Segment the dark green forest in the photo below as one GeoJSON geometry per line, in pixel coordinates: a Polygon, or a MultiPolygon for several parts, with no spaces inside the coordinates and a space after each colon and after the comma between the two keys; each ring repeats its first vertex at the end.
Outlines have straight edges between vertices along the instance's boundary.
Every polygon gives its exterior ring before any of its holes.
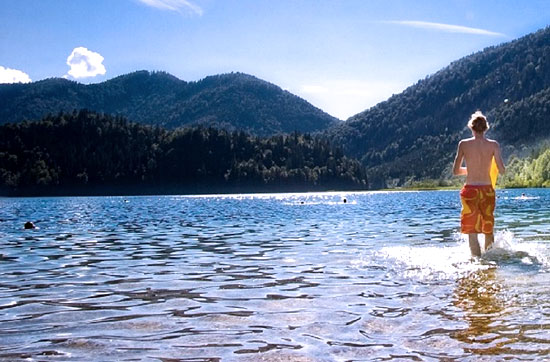
{"type": "Polygon", "coordinates": [[[415,84],[399,94],[349,119],[328,132],[334,143],[342,146],[347,154],[360,160],[368,169],[369,180],[374,187],[383,187],[412,184],[416,181],[428,179],[438,180],[443,184],[451,181],[451,165],[458,141],[462,138],[472,136],[466,126],[469,116],[478,109],[483,110],[492,126],[487,137],[496,139],[500,142],[505,157],[525,157],[531,148],[542,140],[550,138],[550,27],[511,42],[489,48],[454,62],[447,67],[415,84]]]}
{"type": "Polygon", "coordinates": [[[133,122],[174,129],[183,126],[199,126],[221,128],[229,130],[243,130],[256,135],[267,136],[280,133],[290,133],[296,131],[303,133],[310,133],[323,130],[340,121],[292,94],[275,85],[252,76],[240,73],[234,73],[210,76],[196,82],[185,82],[165,72],[138,71],[133,73],[117,77],[101,83],[86,85],[64,79],[54,78],[27,84],[0,84],[0,124],[40,119],[48,114],[56,114],[60,112],[70,112],[74,109],[86,109],[102,113],[122,116],[133,122]]]}
{"type": "Polygon", "coordinates": [[[132,123],[121,117],[82,110],[48,116],[39,121],[0,125],[0,193],[4,195],[115,194],[156,194],[202,192],[273,191],[348,190],[360,190],[368,187],[365,170],[358,161],[346,157],[340,148],[334,147],[325,139],[295,132],[287,135],[279,135],[263,138],[240,131],[230,132],[226,130],[202,127],[182,128],[171,130],[132,123]]]}
{"type": "Polygon", "coordinates": [[[75,189],[127,184],[142,188],[161,185],[177,188],[207,186],[242,188],[291,187],[340,188],[364,188],[365,169],[371,189],[425,185],[440,186],[459,185],[462,179],[451,176],[451,166],[458,140],[472,136],[466,126],[469,116],[478,109],[485,113],[491,126],[487,136],[500,142],[505,160],[510,164],[509,173],[498,182],[502,186],[543,186],[549,184],[541,159],[545,154],[550,136],[550,27],[513,41],[488,48],[459,60],[419,81],[401,93],[343,122],[330,116],[298,97],[272,84],[242,73],[233,73],[208,77],[198,82],[185,82],[166,73],[141,71],[118,77],[102,83],[85,85],[63,79],[52,79],[26,84],[0,84],[0,124],[12,123],[1,128],[1,164],[3,189],[60,188],[54,185],[69,185],[75,189]],[[62,147],[67,130],[60,126],[75,119],[101,118],[111,125],[126,119],[124,126],[70,126],[86,132],[83,137],[76,130],[67,146],[75,156],[72,161],[64,159],[62,147]],[[51,143],[31,143],[24,135],[42,126],[51,143]],[[289,141],[317,149],[307,161],[300,162],[307,149],[293,148],[289,141]],[[200,154],[207,162],[201,164],[193,143],[196,137],[201,138],[200,154]],[[238,145],[241,139],[248,139],[247,154],[238,145]],[[89,109],[83,117],[72,109],[89,109]],[[21,121],[41,119],[45,114],[53,114],[36,123],[21,121]],[[11,136],[26,140],[19,143],[8,140],[11,136]],[[185,171],[178,169],[180,159],[184,161],[185,171]],[[314,137],[296,133],[323,133],[314,137]],[[108,138],[103,141],[95,128],[108,138]],[[351,183],[339,187],[344,178],[351,183]],[[337,175],[349,175],[336,182],[337,175]],[[353,159],[358,159],[364,168],[359,167],[353,159]],[[87,142],[88,137],[96,140],[93,144],[87,142]],[[299,154],[281,154],[282,150],[299,154]]]}

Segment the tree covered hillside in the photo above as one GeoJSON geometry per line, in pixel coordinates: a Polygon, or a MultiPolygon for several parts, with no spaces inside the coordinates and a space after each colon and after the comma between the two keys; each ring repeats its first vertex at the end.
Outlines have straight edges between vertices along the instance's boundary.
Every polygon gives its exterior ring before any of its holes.
{"type": "Polygon", "coordinates": [[[162,128],[129,123],[124,118],[82,111],[45,117],[42,121],[0,125],[0,195],[43,194],[120,194],[270,191],[302,191],[336,189],[341,190],[358,190],[368,188],[364,169],[357,160],[347,158],[339,148],[332,147],[326,139],[293,133],[262,138],[249,135],[242,131],[236,132],[204,127],[184,128],[169,131],[162,128]]]}
{"type": "Polygon", "coordinates": [[[531,144],[536,140],[550,137],[549,111],[550,107],[550,27],[505,44],[489,48],[459,60],[387,100],[335,127],[328,134],[338,144],[342,145],[347,153],[360,159],[369,169],[369,180],[376,187],[405,183],[424,178],[440,179],[450,176],[450,167],[458,140],[469,135],[466,124],[471,113],[479,109],[485,113],[493,127],[487,135],[499,139],[506,157],[531,144]]]}
{"type": "Polygon", "coordinates": [[[314,132],[324,130],[340,121],[300,98],[272,84],[249,75],[238,73],[211,76],[197,82],[186,82],[163,72],[155,72],[139,71],[97,84],[85,85],[64,79],[50,79],[27,84],[0,84],[0,124],[25,120],[37,120],[49,114],[85,109],[121,116],[138,123],[174,128],[186,125],[214,126],[230,130],[243,130],[259,135],[270,135],[279,133],[304,132],[314,132]]]}

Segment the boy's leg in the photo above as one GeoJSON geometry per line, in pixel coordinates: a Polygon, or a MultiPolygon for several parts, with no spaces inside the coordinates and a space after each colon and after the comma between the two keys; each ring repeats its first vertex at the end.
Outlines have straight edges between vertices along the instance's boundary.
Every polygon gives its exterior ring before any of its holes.
{"type": "Polygon", "coordinates": [[[468,234],[469,240],[469,244],[472,256],[477,256],[477,257],[481,256],[481,252],[480,247],[478,240],[478,235],[474,233],[475,234],[468,234]]]}
{"type": "Polygon", "coordinates": [[[494,234],[492,233],[488,234],[484,234],[485,238],[485,251],[486,251],[493,245],[494,241],[494,234]]]}

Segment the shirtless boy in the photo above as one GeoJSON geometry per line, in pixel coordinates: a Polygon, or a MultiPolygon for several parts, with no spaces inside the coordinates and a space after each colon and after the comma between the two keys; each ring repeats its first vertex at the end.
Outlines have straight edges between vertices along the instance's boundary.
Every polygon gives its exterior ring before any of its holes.
{"type": "Polygon", "coordinates": [[[469,244],[472,256],[480,256],[481,252],[478,237],[478,233],[483,233],[485,237],[485,251],[494,243],[494,236],[493,232],[494,222],[495,192],[491,184],[490,173],[492,158],[494,157],[500,174],[504,174],[505,170],[498,142],[485,138],[485,132],[490,128],[486,118],[481,112],[477,111],[471,115],[468,125],[472,132],[473,137],[460,141],[452,170],[454,175],[466,175],[466,182],[460,193],[462,205],[461,220],[461,232],[467,234],[469,238],[469,244]],[[467,167],[462,166],[464,160],[467,167]]]}

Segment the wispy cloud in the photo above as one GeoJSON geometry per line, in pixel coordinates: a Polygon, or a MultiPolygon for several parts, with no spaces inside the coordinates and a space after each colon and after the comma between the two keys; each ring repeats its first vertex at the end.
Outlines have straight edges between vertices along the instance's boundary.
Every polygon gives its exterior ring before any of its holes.
{"type": "Polygon", "coordinates": [[[31,82],[31,80],[29,76],[25,73],[19,70],[8,68],[6,68],[2,66],[0,66],[0,83],[27,83],[31,82]]]}
{"type": "Polygon", "coordinates": [[[506,36],[505,34],[491,31],[483,29],[449,24],[430,22],[422,21],[418,21],[403,20],[399,21],[382,21],[382,23],[390,24],[394,24],[418,28],[445,32],[456,33],[471,34],[491,36],[506,36]]]}
{"type": "Polygon", "coordinates": [[[165,10],[180,12],[185,9],[194,13],[202,17],[203,13],[202,8],[195,4],[187,0],[137,0],[144,4],[158,9],[165,10]]]}
{"type": "Polygon", "coordinates": [[[73,49],[72,53],[67,57],[67,65],[69,65],[70,69],[65,77],[71,76],[76,79],[83,78],[94,77],[98,75],[104,75],[106,71],[105,67],[102,63],[105,58],[98,53],[91,51],[84,47],[78,47],[73,49]]]}

